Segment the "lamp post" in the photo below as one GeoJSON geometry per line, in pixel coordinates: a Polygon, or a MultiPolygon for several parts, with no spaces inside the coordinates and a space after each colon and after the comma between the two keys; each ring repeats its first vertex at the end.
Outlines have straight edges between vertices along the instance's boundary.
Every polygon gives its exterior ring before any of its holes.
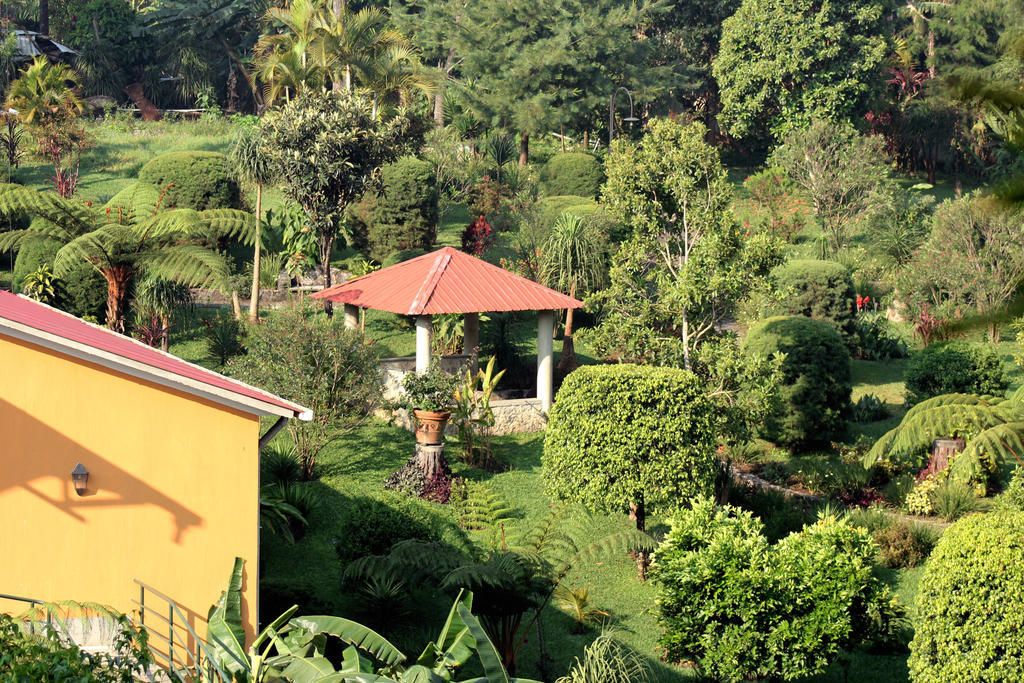
{"type": "Polygon", "coordinates": [[[619,91],[624,91],[629,99],[630,109],[630,113],[629,117],[623,119],[624,122],[632,123],[640,120],[634,116],[634,106],[631,91],[624,87],[618,87],[612,94],[610,98],[609,111],[609,149],[613,141],[614,129],[614,109],[615,99],[619,91]]]}

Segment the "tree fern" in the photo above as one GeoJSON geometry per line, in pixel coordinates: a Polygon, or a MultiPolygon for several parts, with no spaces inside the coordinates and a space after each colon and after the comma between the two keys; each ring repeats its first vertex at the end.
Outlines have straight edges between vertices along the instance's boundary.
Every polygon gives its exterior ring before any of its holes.
{"type": "Polygon", "coordinates": [[[228,276],[228,265],[221,255],[202,244],[222,238],[237,239],[252,245],[255,229],[254,217],[242,211],[222,209],[199,212],[187,209],[163,209],[163,193],[140,183],[119,193],[102,208],[93,207],[90,203],[63,199],[50,192],[39,192],[17,185],[0,185],[0,214],[27,213],[35,218],[28,228],[0,234],[0,250],[17,249],[26,237],[39,237],[58,241],[64,245],[57,253],[54,268],[58,276],[83,259],[105,276],[108,286],[108,327],[123,332],[130,281],[140,273],[173,280],[188,286],[210,285],[224,282],[228,276]]]}
{"type": "Polygon", "coordinates": [[[1009,462],[1020,462],[1024,456],[1024,403],[1013,399],[963,394],[946,394],[921,402],[909,411],[899,425],[882,436],[865,456],[862,462],[868,468],[881,461],[920,466],[935,439],[959,436],[967,440],[966,449],[954,460],[952,472],[958,477],[979,476],[987,465],[997,466],[1009,462]]]}

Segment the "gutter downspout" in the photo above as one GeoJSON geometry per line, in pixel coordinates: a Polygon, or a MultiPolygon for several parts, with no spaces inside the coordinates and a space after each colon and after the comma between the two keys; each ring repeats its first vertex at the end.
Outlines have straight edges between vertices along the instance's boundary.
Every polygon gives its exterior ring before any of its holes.
{"type": "Polygon", "coordinates": [[[280,431],[286,424],[289,418],[288,417],[280,416],[274,424],[268,429],[266,433],[259,438],[259,452],[261,452],[265,447],[280,431]]]}

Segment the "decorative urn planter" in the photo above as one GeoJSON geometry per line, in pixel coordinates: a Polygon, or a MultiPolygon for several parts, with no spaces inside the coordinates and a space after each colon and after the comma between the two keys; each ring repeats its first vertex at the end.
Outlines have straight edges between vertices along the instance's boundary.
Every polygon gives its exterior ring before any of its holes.
{"type": "Polygon", "coordinates": [[[416,422],[416,429],[415,434],[417,443],[429,445],[443,443],[445,429],[451,414],[450,410],[438,412],[415,409],[411,412],[416,422]]]}

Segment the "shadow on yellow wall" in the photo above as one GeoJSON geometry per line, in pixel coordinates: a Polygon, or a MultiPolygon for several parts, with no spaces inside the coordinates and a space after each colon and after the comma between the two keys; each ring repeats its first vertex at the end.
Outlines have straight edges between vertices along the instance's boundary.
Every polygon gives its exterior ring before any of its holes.
{"type": "MultiPolygon", "coordinates": [[[[173,517],[175,530],[173,541],[178,544],[188,528],[202,526],[202,517],[165,494],[96,453],[80,445],[12,404],[0,399],[0,434],[4,435],[0,449],[0,499],[11,489],[21,489],[79,522],[87,522],[86,512],[103,508],[118,507],[156,506],[165,510],[173,517]],[[81,497],[75,492],[70,475],[71,470],[78,461],[85,464],[90,473],[87,490],[81,497]]],[[[146,445],[140,442],[139,449],[145,449],[146,445]]]]}

